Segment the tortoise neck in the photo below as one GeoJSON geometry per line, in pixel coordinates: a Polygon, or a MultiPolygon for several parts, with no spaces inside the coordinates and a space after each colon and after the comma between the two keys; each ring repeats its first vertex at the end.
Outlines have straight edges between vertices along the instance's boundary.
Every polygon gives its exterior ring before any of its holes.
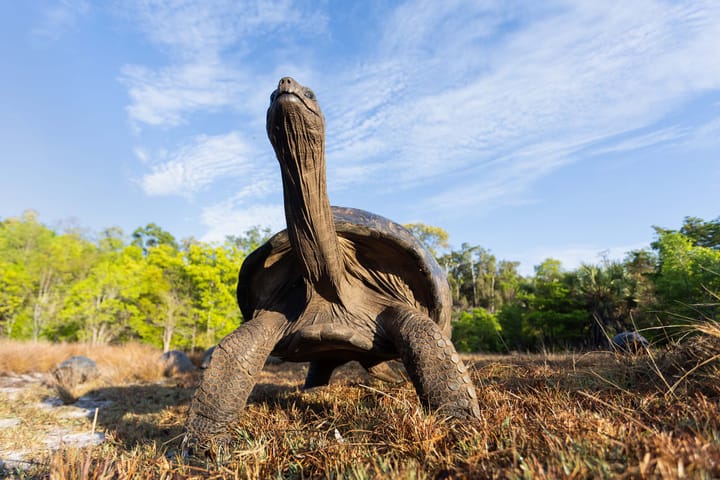
{"type": "Polygon", "coordinates": [[[324,143],[321,139],[316,145],[311,141],[299,142],[295,145],[287,145],[277,152],[282,168],[285,213],[290,243],[301,265],[305,277],[322,296],[333,302],[339,301],[341,282],[344,271],[341,250],[338,240],[327,191],[324,152],[324,143]]]}

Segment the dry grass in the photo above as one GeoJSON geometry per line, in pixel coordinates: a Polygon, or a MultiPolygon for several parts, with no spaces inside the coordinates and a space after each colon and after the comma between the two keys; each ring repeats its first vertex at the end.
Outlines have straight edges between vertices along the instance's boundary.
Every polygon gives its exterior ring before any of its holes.
{"type": "Polygon", "coordinates": [[[93,359],[97,364],[105,380],[114,383],[125,383],[135,381],[154,381],[162,378],[162,367],[158,360],[160,352],[156,349],[146,345],[135,343],[129,343],[121,346],[109,345],[92,346],[88,344],[73,343],[21,342],[0,339],[0,374],[6,373],[23,374],[36,372],[49,373],[61,362],[73,356],[81,355],[93,359]]]}
{"type": "MultiPolygon", "coordinates": [[[[89,396],[114,402],[100,410],[97,429],[106,432],[111,441],[101,446],[82,449],[66,448],[49,455],[41,455],[20,475],[61,479],[104,478],[474,478],[720,478],[720,392],[718,372],[720,328],[710,323],[703,333],[667,352],[654,352],[652,356],[627,357],[601,352],[587,354],[494,356],[480,355],[466,357],[477,385],[483,417],[476,423],[461,423],[421,411],[411,385],[392,387],[370,381],[357,366],[347,366],[335,376],[330,386],[306,392],[298,390],[307,367],[289,364],[267,365],[235,430],[237,440],[224,467],[179,464],[176,450],[191,391],[186,385],[141,382],[130,373],[121,376],[134,382],[98,388],[89,396]]],[[[39,417],[26,420],[35,428],[57,420],[41,412],[24,412],[39,417]]],[[[12,412],[23,415],[23,408],[15,401],[12,412]]],[[[84,419],[78,428],[90,429],[90,420],[84,419]]],[[[11,414],[2,406],[0,419],[11,414]]],[[[7,440],[0,432],[0,448],[7,440]]],[[[43,395],[39,390],[25,395],[43,395]]],[[[127,363],[122,354],[117,361],[127,363]]]]}

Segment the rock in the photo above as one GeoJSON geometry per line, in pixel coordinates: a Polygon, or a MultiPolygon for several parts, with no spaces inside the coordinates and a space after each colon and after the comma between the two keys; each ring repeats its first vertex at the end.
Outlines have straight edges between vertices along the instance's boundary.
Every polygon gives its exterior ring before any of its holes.
{"type": "Polygon", "coordinates": [[[647,339],[637,332],[633,331],[627,331],[617,334],[612,340],[612,347],[616,350],[625,353],[631,353],[635,354],[644,352],[650,345],[647,339]]]}
{"type": "Polygon", "coordinates": [[[13,418],[6,418],[0,419],[0,429],[8,428],[16,426],[20,424],[21,420],[20,419],[16,417],[11,417],[13,418]]]}
{"type": "Polygon", "coordinates": [[[175,376],[175,375],[189,373],[195,370],[195,367],[187,355],[183,352],[174,350],[164,353],[161,357],[161,361],[163,364],[163,374],[168,377],[175,376]]]}
{"type": "Polygon", "coordinates": [[[209,367],[212,356],[213,353],[216,347],[217,346],[213,346],[208,349],[204,352],[202,362],[200,368],[202,369],[206,369],[209,367]]]}
{"type": "Polygon", "coordinates": [[[82,448],[90,446],[96,446],[102,444],[106,439],[104,432],[88,432],[74,433],[61,429],[49,434],[43,441],[47,448],[53,450],[57,450],[64,447],[78,448],[82,448]]]}
{"type": "Polygon", "coordinates": [[[74,356],[59,364],[53,372],[53,375],[59,384],[67,388],[72,388],[77,385],[94,379],[99,376],[99,371],[95,362],[89,358],[82,356],[74,356]]]}

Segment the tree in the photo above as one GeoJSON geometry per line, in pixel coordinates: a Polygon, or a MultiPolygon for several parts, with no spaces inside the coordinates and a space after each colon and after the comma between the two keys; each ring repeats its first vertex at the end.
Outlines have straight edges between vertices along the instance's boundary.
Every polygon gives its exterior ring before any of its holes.
{"type": "Polygon", "coordinates": [[[203,332],[202,338],[199,343],[205,348],[214,344],[238,327],[241,321],[241,315],[235,299],[235,291],[238,273],[244,254],[233,244],[227,243],[223,246],[212,246],[205,244],[200,243],[189,246],[185,253],[187,274],[192,286],[193,330],[193,340],[190,347],[195,348],[196,343],[197,327],[203,332]]]}
{"type": "Polygon", "coordinates": [[[271,231],[269,227],[254,226],[249,229],[242,235],[237,236],[233,235],[228,235],[226,238],[226,244],[234,246],[236,248],[246,256],[248,255],[265,243],[271,237],[271,231]]]}
{"type": "Polygon", "coordinates": [[[634,306],[630,288],[630,281],[623,264],[605,258],[600,265],[583,264],[577,271],[573,272],[571,277],[578,295],[584,302],[586,308],[591,314],[589,346],[600,347],[608,344],[609,338],[616,333],[632,327],[628,319],[631,310],[634,306]]]}
{"type": "Polygon", "coordinates": [[[718,303],[717,294],[720,290],[720,251],[713,248],[697,245],[693,239],[681,233],[657,228],[658,238],[653,244],[658,253],[658,265],[653,277],[659,313],[670,315],[676,323],[679,317],[684,321],[695,319],[716,319],[718,315],[718,303]]]}
{"type": "Polygon", "coordinates": [[[142,250],[136,246],[129,246],[120,252],[109,252],[92,267],[87,277],[75,283],[71,289],[60,316],[64,323],[65,339],[87,341],[94,345],[110,343],[128,335],[132,317],[139,318],[140,314],[137,305],[141,291],[141,280],[143,265],[142,250]]]}
{"type": "Polygon", "coordinates": [[[533,283],[533,293],[527,296],[528,308],[527,312],[523,317],[523,334],[531,341],[532,348],[547,347],[567,347],[585,344],[591,317],[580,301],[572,295],[571,277],[563,272],[560,260],[549,258],[535,268],[535,277],[533,283]]]}
{"type": "Polygon", "coordinates": [[[483,308],[476,308],[470,311],[460,312],[453,321],[452,340],[458,351],[467,352],[497,352],[503,349],[501,334],[502,329],[496,316],[490,313],[483,308]]]}
{"type": "Polygon", "coordinates": [[[0,331],[5,337],[14,338],[18,333],[16,327],[17,323],[22,323],[28,319],[25,306],[28,300],[30,280],[23,265],[5,261],[0,257],[0,331]]]}
{"type": "Polygon", "coordinates": [[[404,225],[417,239],[421,241],[434,257],[438,258],[440,250],[443,250],[449,248],[448,240],[449,236],[445,230],[439,227],[427,225],[423,223],[410,223],[404,225]]]}
{"type": "Polygon", "coordinates": [[[711,221],[705,221],[697,217],[689,216],[685,217],[683,225],[680,229],[680,233],[691,239],[694,245],[702,247],[711,248],[716,250],[720,249],[720,216],[711,221]]]}
{"type": "Polygon", "coordinates": [[[150,249],[161,245],[165,245],[173,248],[177,250],[179,246],[173,235],[163,229],[154,223],[149,223],[144,227],[136,229],[132,234],[133,239],[132,244],[140,247],[147,256],[150,249]]]}
{"type": "Polygon", "coordinates": [[[3,317],[11,326],[12,336],[29,337],[37,340],[42,336],[51,337],[57,326],[56,314],[59,309],[72,282],[85,276],[96,257],[96,249],[92,244],[75,233],[57,234],[40,223],[36,211],[26,211],[21,218],[11,218],[2,222],[2,232],[0,236],[0,256],[3,260],[3,270],[8,272],[3,282],[8,290],[4,297],[3,317]]]}
{"type": "Polygon", "coordinates": [[[140,315],[131,319],[131,324],[134,332],[147,342],[159,345],[165,351],[169,351],[175,340],[180,344],[188,344],[192,330],[191,287],[181,252],[167,244],[161,244],[147,250],[146,263],[141,274],[141,291],[138,302],[140,315]]]}

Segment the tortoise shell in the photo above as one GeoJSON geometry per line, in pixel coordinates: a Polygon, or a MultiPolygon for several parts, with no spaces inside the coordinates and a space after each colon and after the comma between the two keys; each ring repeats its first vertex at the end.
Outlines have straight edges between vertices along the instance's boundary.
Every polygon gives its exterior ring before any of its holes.
{"type": "MultiPolygon", "coordinates": [[[[441,329],[446,335],[450,335],[451,299],[446,275],[428,250],[403,226],[381,216],[358,209],[332,206],[332,212],[336,231],[346,256],[345,260],[348,273],[356,272],[366,286],[401,303],[412,306],[427,314],[441,329]]],[[[291,247],[287,232],[283,230],[275,235],[248,256],[243,263],[239,275],[237,290],[238,304],[246,321],[251,320],[259,310],[272,310],[283,311],[291,321],[301,315],[305,302],[296,297],[302,293],[298,287],[305,282],[291,247]]]]}

